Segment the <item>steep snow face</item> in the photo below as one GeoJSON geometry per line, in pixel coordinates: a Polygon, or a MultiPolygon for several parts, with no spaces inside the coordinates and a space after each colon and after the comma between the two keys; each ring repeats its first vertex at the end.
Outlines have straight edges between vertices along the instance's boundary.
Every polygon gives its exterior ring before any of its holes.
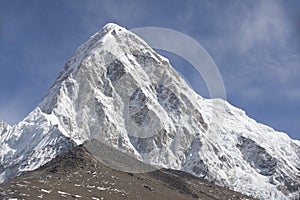
{"type": "MultiPolygon", "coordinates": [[[[223,127],[218,127],[211,124],[205,137],[209,138],[204,142],[199,154],[208,166],[208,177],[213,180],[217,180],[217,182],[246,194],[252,195],[260,199],[299,199],[300,189],[300,156],[299,152],[300,142],[295,140],[291,140],[285,133],[277,132],[271,128],[257,122],[246,115],[244,111],[234,107],[226,102],[224,111],[225,119],[223,127]],[[208,135],[216,133],[213,138],[208,135]]],[[[221,100],[207,100],[207,102],[219,101],[221,100]]],[[[215,112],[222,112],[222,110],[215,110],[215,112]]],[[[209,108],[209,102],[205,108],[209,108]]],[[[204,120],[208,117],[204,115],[204,120]]]]}
{"type": "Polygon", "coordinates": [[[54,115],[48,115],[41,112],[39,108],[37,108],[29,114],[25,119],[7,131],[2,134],[0,140],[1,144],[0,149],[1,154],[0,161],[1,164],[0,169],[0,177],[2,182],[9,178],[13,177],[19,174],[23,171],[28,171],[33,170],[48,162],[57,156],[57,153],[62,152],[69,149],[74,143],[73,141],[65,137],[61,132],[58,121],[54,115]]]}
{"type": "Polygon", "coordinates": [[[42,165],[75,144],[80,144],[89,139],[96,139],[128,153],[145,162],[168,168],[180,169],[215,182],[243,193],[252,195],[261,199],[299,199],[300,167],[300,141],[291,140],[285,133],[279,133],[268,127],[258,123],[251,119],[241,110],[220,99],[205,99],[196,94],[177,73],[170,65],[167,59],[159,55],[137,36],[116,24],[108,24],[79,48],[67,63],[48,93],[35,110],[22,121],[12,128],[0,129],[1,137],[0,155],[1,166],[0,170],[2,181],[6,178],[15,176],[24,171],[32,170],[42,165]],[[217,121],[222,119],[226,119],[223,124],[217,121]]]}

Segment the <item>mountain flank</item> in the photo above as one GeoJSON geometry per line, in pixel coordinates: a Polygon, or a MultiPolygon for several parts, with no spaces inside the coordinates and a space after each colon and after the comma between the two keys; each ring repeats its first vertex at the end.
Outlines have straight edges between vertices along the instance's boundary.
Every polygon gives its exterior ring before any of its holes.
{"type": "Polygon", "coordinates": [[[24,174],[16,178],[5,184],[0,185],[1,191],[1,199],[26,199],[24,200],[41,199],[49,200],[56,199],[100,199],[104,200],[107,199],[122,200],[126,199],[131,200],[151,200],[155,199],[160,200],[195,200],[199,199],[204,200],[252,200],[252,198],[222,187],[218,186],[203,179],[181,171],[166,169],[162,169],[146,173],[129,173],[113,169],[103,164],[90,153],[84,145],[80,145],[64,153],[38,169],[24,174]]]}

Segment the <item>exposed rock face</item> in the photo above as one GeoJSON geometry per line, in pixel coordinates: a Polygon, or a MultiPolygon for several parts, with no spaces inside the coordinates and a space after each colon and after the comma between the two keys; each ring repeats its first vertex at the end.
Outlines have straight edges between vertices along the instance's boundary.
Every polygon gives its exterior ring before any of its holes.
{"type": "Polygon", "coordinates": [[[0,121],[0,135],[2,135],[6,132],[11,128],[9,125],[2,121],[0,121]]]}
{"type": "Polygon", "coordinates": [[[166,58],[159,55],[137,36],[123,28],[113,24],[109,24],[93,36],[77,50],[72,58],[68,61],[47,95],[33,112],[15,126],[1,133],[0,160],[2,167],[0,172],[2,180],[8,177],[17,175],[21,172],[35,169],[49,161],[75,144],[81,144],[87,140],[94,139],[127,153],[144,162],[163,167],[182,170],[216,182],[216,183],[261,199],[295,199],[299,198],[300,168],[299,148],[300,142],[292,140],[284,133],[280,133],[251,119],[241,110],[220,99],[205,99],[196,94],[177,73],[171,66],[166,58]],[[223,125],[217,122],[225,118],[223,125]]]}
{"type": "Polygon", "coordinates": [[[252,140],[248,138],[242,137],[239,139],[241,140],[241,144],[239,147],[242,153],[245,160],[259,173],[266,176],[270,176],[273,175],[276,169],[277,165],[277,160],[268,154],[265,149],[259,146],[252,140]]]}

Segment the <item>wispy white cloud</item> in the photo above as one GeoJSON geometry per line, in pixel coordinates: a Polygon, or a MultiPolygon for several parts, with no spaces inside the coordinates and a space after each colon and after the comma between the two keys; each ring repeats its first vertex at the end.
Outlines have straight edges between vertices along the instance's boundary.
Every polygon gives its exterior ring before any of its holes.
{"type": "Polygon", "coordinates": [[[299,88],[291,88],[293,89],[289,89],[285,91],[286,97],[287,97],[291,99],[299,101],[300,99],[300,92],[299,88]]]}
{"type": "MultiPolygon", "coordinates": [[[[299,82],[300,70],[299,66],[300,60],[299,50],[295,49],[293,45],[291,21],[287,14],[288,10],[282,5],[282,1],[256,1],[246,2],[232,1],[224,7],[224,11],[219,9],[221,17],[216,19],[217,23],[215,24],[221,33],[220,39],[214,35],[206,39],[206,46],[210,49],[213,54],[212,56],[216,61],[222,72],[226,87],[229,96],[240,95],[247,99],[262,98],[269,99],[273,95],[284,95],[284,91],[291,87],[294,90],[299,89],[299,82]]],[[[298,95],[286,95],[289,98],[294,98],[298,95]]]]}
{"type": "Polygon", "coordinates": [[[241,94],[243,97],[248,99],[249,100],[254,100],[263,99],[262,96],[263,98],[263,94],[262,90],[261,90],[257,88],[243,88],[243,90],[241,90],[239,94],[241,94]]]}
{"type": "Polygon", "coordinates": [[[286,36],[289,28],[287,27],[288,21],[285,15],[285,13],[279,1],[264,1],[257,1],[257,5],[256,5],[244,15],[247,17],[242,21],[240,28],[237,30],[239,33],[239,38],[238,38],[241,52],[246,52],[250,49],[255,47],[258,43],[262,43],[262,45],[268,45],[271,41],[272,43],[276,42],[280,46],[284,45],[286,36]]]}

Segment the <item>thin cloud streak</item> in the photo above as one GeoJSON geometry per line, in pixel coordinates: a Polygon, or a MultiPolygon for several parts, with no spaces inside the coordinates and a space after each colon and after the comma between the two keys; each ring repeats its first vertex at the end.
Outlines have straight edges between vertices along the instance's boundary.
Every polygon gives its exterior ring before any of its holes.
{"type": "Polygon", "coordinates": [[[243,53],[247,53],[249,49],[255,48],[256,44],[261,43],[267,46],[270,42],[272,43],[276,42],[279,47],[284,46],[288,28],[287,25],[287,20],[288,21],[285,17],[284,12],[278,1],[259,1],[257,6],[253,7],[251,11],[246,14],[246,19],[243,21],[239,30],[239,35],[238,42],[240,45],[240,49],[243,53]]]}

